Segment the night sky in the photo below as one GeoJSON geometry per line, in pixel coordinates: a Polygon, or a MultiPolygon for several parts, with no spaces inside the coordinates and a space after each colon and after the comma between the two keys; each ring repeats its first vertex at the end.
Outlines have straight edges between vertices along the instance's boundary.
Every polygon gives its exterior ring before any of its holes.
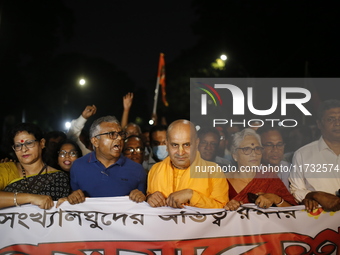
{"type": "Polygon", "coordinates": [[[77,52],[99,57],[111,62],[119,68],[127,72],[136,85],[154,89],[156,82],[159,55],[162,51],[165,55],[165,62],[170,62],[180,54],[182,50],[192,47],[197,41],[197,36],[194,36],[190,26],[195,19],[194,11],[191,7],[191,1],[186,0],[156,1],[83,1],[77,0],[75,1],[64,1],[65,5],[71,9],[74,13],[75,20],[74,27],[74,35],[69,43],[64,42],[59,50],[60,53],[77,52]]]}
{"type": "MultiPolygon", "coordinates": [[[[119,119],[122,112],[122,97],[129,91],[135,92],[134,104],[131,110],[130,121],[135,121],[139,116],[144,126],[151,115],[159,55],[162,51],[165,55],[167,92],[169,107],[165,108],[160,101],[158,109],[160,116],[166,116],[170,122],[177,118],[189,118],[189,77],[339,77],[340,63],[338,1],[295,1],[243,0],[129,1],[69,1],[63,0],[45,1],[8,0],[1,2],[0,45],[0,82],[2,87],[6,87],[8,96],[3,97],[0,109],[1,125],[5,126],[20,121],[24,112],[27,121],[34,121],[46,129],[61,129],[61,120],[67,117],[69,120],[78,116],[87,104],[96,104],[99,108],[97,117],[109,114],[116,115],[119,119]],[[222,52],[229,56],[224,70],[215,70],[211,65],[222,52]],[[89,80],[85,88],[80,90],[76,82],[80,75],[89,80]]],[[[333,97],[339,98],[340,91],[339,86],[316,88],[321,100],[333,97]]]]}

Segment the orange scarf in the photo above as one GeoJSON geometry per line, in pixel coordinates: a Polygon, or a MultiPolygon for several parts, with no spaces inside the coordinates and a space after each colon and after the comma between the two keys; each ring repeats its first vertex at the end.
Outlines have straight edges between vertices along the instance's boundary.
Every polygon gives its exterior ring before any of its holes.
{"type": "Polygon", "coordinates": [[[191,189],[194,191],[192,199],[190,201],[190,205],[192,206],[208,208],[222,208],[228,200],[228,184],[223,173],[215,174],[217,173],[211,174],[208,172],[196,172],[196,166],[199,166],[201,170],[210,167],[217,167],[216,163],[203,160],[200,156],[199,152],[197,152],[194,162],[186,169],[177,169],[173,166],[169,157],[165,158],[163,161],[156,164],[150,170],[148,178],[148,194],[151,194],[159,190],[166,198],[173,192],[185,189],[191,189]],[[215,178],[217,177],[223,177],[221,178],[215,178]]]}

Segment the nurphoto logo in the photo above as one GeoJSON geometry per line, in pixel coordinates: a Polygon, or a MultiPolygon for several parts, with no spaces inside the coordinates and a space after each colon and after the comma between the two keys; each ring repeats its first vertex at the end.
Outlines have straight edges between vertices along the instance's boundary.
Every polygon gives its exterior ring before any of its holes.
{"type": "Polygon", "coordinates": [[[215,127],[219,125],[231,125],[229,126],[241,125],[241,127],[253,127],[254,123],[258,126],[268,125],[286,127],[295,127],[300,123],[306,121],[306,117],[312,116],[310,103],[312,95],[310,90],[303,78],[287,79],[289,78],[213,78],[191,78],[190,97],[190,109],[191,119],[194,123],[207,125],[215,127]]]}

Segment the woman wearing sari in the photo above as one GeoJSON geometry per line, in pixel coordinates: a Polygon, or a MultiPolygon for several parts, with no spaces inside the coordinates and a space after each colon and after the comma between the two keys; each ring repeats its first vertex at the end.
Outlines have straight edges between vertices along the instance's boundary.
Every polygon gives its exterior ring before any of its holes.
{"type": "Polygon", "coordinates": [[[275,206],[282,207],[295,205],[297,204],[294,198],[287,189],[282,181],[278,177],[276,173],[270,172],[262,172],[260,167],[263,148],[260,141],[260,136],[252,129],[246,128],[234,135],[231,151],[233,157],[237,164],[237,171],[227,173],[227,178],[229,185],[229,197],[230,201],[226,204],[225,209],[228,210],[235,210],[244,203],[254,202],[259,208],[268,208],[271,206],[275,206]]]}
{"type": "Polygon", "coordinates": [[[28,123],[22,123],[15,126],[10,132],[9,137],[13,145],[12,147],[15,152],[17,158],[17,162],[10,162],[0,163],[0,208],[15,206],[19,206],[23,204],[31,204],[39,206],[42,209],[49,209],[53,207],[54,201],[69,195],[70,191],[70,187],[68,175],[64,172],[47,165],[43,160],[43,150],[45,147],[45,140],[42,132],[39,127],[34,124],[28,123]]]}

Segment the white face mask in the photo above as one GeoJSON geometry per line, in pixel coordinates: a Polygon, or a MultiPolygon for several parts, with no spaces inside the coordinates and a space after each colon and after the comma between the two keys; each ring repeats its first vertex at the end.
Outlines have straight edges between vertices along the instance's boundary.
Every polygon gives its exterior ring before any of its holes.
{"type": "Polygon", "coordinates": [[[162,161],[163,160],[168,156],[168,154],[167,150],[166,145],[160,145],[158,146],[154,146],[152,149],[153,153],[158,159],[162,161]]]}

